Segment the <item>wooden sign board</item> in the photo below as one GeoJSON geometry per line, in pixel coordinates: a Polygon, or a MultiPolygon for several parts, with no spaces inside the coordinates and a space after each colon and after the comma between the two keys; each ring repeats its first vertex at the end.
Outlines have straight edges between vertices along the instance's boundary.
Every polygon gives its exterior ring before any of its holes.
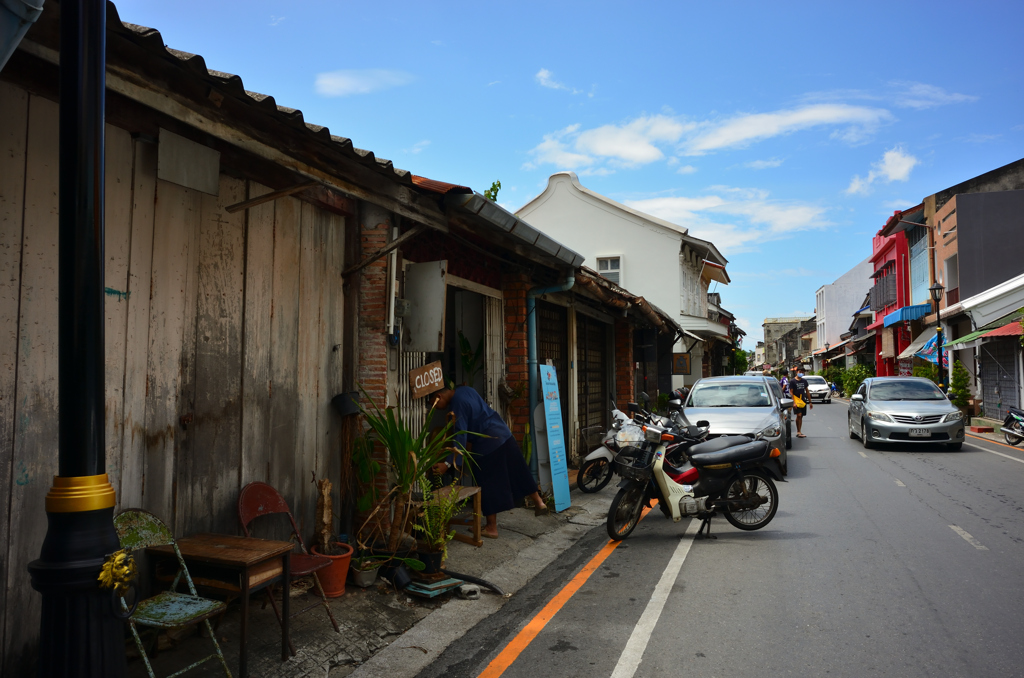
{"type": "Polygon", "coordinates": [[[444,387],[443,374],[442,366],[440,361],[436,361],[419,368],[414,369],[409,372],[409,377],[410,389],[413,399],[418,399],[436,391],[444,387]]]}
{"type": "Polygon", "coordinates": [[[690,353],[672,353],[672,375],[689,375],[691,372],[691,358],[690,353]]]}

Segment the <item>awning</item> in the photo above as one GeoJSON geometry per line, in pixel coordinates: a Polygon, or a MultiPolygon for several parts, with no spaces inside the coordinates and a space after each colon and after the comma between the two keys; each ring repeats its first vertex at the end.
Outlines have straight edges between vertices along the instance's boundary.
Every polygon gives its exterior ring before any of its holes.
{"type": "Polygon", "coordinates": [[[936,335],[935,331],[924,330],[920,333],[898,356],[899,359],[903,359],[912,357],[924,347],[926,343],[936,335]]]}
{"type": "Polygon", "coordinates": [[[865,306],[859,309],[851,315],[856,316],[870,309],[870,305],[865,305],[865,306]]]}
{"type": "Polygon", "coordinates": [[[979,330],[949,342],[943,345],[943,348],[949,348],[953,350],[962,350],[974,347],[974,341],[978,339],[984,334],[991,330],[979,330]]]}
{"type": "Polygon", "coordinates": [[[992,330],[982,335],[982,338],[988,338],[1014,336],[1020,336],[1024,335],[1024,329],[1019,322],[1011,322],[1005,326],[992,330]]]}
{"type": "Polygon", "coordinates": [[[713,280],[717,281],[723,284],[729,284],[731,281],[726,271],[726,267],[704,259],[701,274],[705,282],[709,282],[713,280]]]}
{"type": "Polygon", "coordinates": [[[950,348],[954,350],[961,350],[975,347],[974,342],[982,338],[992,338],[1002,336],[1021,336],[1019,321],[1024,315],[1020,309],[1003,317],[963,337],[951,341],[943,345],[943,348],[950,348]]]}
{"type": "Polygon", "coordinates": [[[914,320],[920,319],[929,313],[931,306],[930,304],[921,304],[917,305],[905,306],[885,316],[883,320],[883,326],[888,327],[899,322],[914,320]]]}

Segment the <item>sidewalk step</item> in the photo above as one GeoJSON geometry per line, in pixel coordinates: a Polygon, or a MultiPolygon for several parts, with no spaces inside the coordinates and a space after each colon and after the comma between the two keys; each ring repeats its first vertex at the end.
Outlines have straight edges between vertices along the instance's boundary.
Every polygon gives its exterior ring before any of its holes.
{"type": "Polygon", "coordinates": [[[977,426],[973,425],[969,427],[972,432],[977,433],[990,433],[994,432],[994,428],[989,426],[977,426]]]}

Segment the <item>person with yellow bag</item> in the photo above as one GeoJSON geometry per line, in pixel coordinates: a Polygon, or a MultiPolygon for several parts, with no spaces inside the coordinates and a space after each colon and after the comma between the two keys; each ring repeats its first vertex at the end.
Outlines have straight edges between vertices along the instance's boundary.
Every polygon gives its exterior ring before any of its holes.
{"type": "Polygon", "coordinates": [[[793,410],[796,418],[797,438],[806,438],[806,435],[802,433],[802,424],[803,418],[807,411],[808,407],[813,408],[808,391],[808,384],[802,371],[796,370],[796,376],[789,382],[789,386],[794,405],[793,410]]]}

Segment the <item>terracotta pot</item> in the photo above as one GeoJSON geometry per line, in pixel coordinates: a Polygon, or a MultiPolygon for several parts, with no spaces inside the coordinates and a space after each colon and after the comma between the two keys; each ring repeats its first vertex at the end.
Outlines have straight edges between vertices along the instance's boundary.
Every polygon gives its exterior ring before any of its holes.
{"type": "Polygon", "coordinates": [[[321,555],[332,560],[331,564],[327,567],[318,571],[317,575],[325,594],[329,598],[339,597],[345,593],[345,584],[353,549],[350,545],[342,543],[333,543],[334,548],[342,548],[345,552],[340,555],[333,555],[321,554],[315,545],[311,550],[316,555],[321,555]]]}

